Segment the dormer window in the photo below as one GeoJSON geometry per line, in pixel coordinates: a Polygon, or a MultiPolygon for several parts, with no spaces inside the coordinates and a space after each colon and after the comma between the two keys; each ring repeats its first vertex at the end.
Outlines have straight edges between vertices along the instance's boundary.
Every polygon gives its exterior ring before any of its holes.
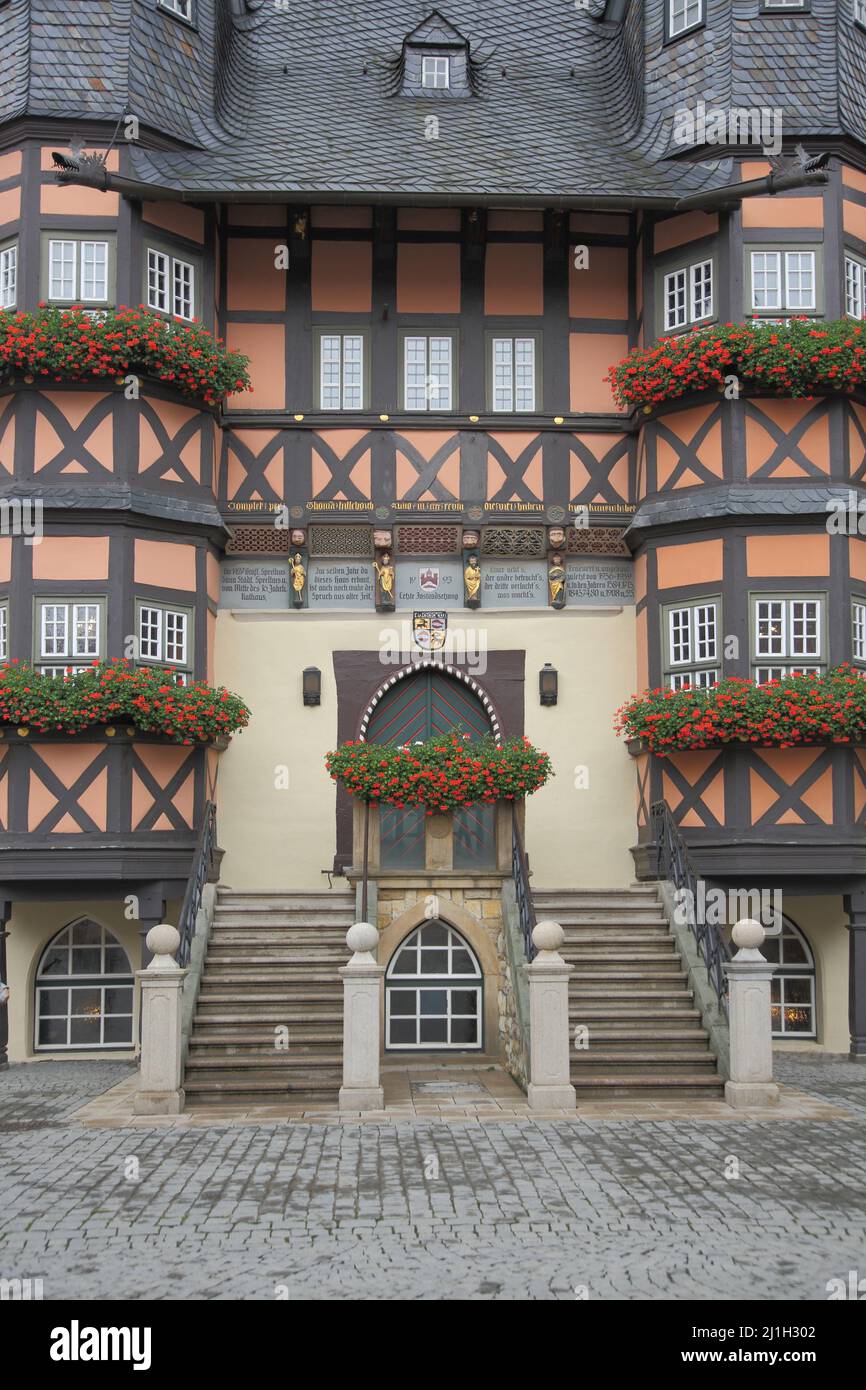
{"type": "Polygon", "coordinates": [[[452,24],[436,11],[432,11],[425,20],[406,36],[399,65],[401,94],[405,96],[444,100],[468,98],[472,96],[472,65],[469,42],[452,24]]]}
{"type": "Polygon", "coordinates": [[[450,88],[450,59],[446,56],[424,56],[422,60],[422,84],[423,88],[440,89],[450,88]]]}
{"type": "Polygon", "coordinates": [[[703,25],[704,21],[704,0],[667,0],[666,9],[666,39],[671,40],[679,37],[703,25]]]}

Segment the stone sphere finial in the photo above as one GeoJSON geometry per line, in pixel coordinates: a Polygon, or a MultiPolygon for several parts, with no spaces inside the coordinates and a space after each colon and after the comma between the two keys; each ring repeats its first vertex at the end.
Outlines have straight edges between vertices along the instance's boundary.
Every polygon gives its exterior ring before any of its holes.
{"type": "Polygon", "coordinates": [[[536,925],[532,933],[532,940],[538,951],[556,952],[561,947],[565,939],[565,934],[561,925],[553,920],[543,920],[536,925]]]}
{"type": "Polygon", "coordinates": [[[755,919],[740,919],[732,928],[732,938],[735,945],[740,948],[748,950],[760,948],[765,939],[766,933],[762,924],[755,919]]]}
{"type": "Polygon", "coordinates": [[[154,959],[148,968],[167,968],[174,967],[176,954],[180,945],[181,939],[179,932],[173,925],[166,923],[154,925],[147,933],[145,939],[148,950],[152,953],[154,959]]]}
{"type": "Polygon", "coordinates": [[[359,922],[352,925],[347,932],[346,937],[347,946],[356,955],[363,955],[372,954],[377,949],[379,938],[379,933],[375,925],[367,922],[359,922]]]}

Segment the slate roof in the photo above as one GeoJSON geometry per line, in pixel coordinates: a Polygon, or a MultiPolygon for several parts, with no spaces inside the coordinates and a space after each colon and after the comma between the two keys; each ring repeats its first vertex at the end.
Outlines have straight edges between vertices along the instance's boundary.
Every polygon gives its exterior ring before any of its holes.
{"type": "Polygon", "coordinates": [[[129,147],[129,176],[184,193],[347,196],[407,194],[456,201],[474,196],[669,199],[723,186],[733,180],[730,161],[689,162],[671,141],[675,110],[698,103],[781,108],[786,138],[851,134],[866,144],[866,32],[853,24],[853,0],[811,0],[809,11],[761,15],[761,0],[707,0],[707,27],[672,44],[663,44],[664,0],[631,0],[623,23],[605,22],[606,0],[590,0],[585,10],[563,0],[292,0],[281,10],[270,0],[196,0],[196,26],[179,23],[150,0],[13,0],[0,13],[0,122],[25,114],[115,123],[125,106],[173,148],[129,147]],[[456,101],[400,90],[404,41],[441,43],[454,30],[469,42],[472,98],[456,101]],[[439,118],[439,139],[425,138],[425,117],[439,118]]]}

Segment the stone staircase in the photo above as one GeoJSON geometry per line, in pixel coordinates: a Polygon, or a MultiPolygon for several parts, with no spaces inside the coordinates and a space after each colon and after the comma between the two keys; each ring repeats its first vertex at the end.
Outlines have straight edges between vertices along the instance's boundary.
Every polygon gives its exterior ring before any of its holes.
{"type": "Polygon", "coordinates": [[[342,1078],[342,982],[336,971],[350,959],[344,936],[354,920],[354,894],[337,891],[301,894],[245,892],[220,888],[201,982],[186,1065],[184,1084],[188,1105],[237,1105],[286,1101],[335,1103],[342,1078]],[[274,1046],[280,1028],[288,1029],[288,1049],[274,1046]]]}
{"type": "Polygon", "coordinates": [[[683,963],[655,887],[637,886],[616,892],[533,892],[537,919],[552,918],[561,924],[567,936],[561,954],[575,968],[569,986],[571,1077],[579,1101],[617,1099],[723,1099],[724,1087],[683,963]],[[588,1048],[574,1048],[574,1032],[580,1024],[589,1030],[588,1048]]]}

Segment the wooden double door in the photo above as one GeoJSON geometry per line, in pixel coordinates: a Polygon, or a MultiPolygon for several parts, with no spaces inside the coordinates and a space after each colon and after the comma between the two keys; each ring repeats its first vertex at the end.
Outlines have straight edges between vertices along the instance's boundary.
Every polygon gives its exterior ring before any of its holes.
{"type": "MultiPolygon", "coordinates": [[[[482,703],[469,687],[446,673],[427,668],[398,682],[381,701],[370,719],[366,736],[369,743],[408,745],[453,730],[475,742],[491,732],[490,720],[482,703]]],[[[380,865],[386,869],[423,869],[425,862],[425,813],[418,809],[383,806],[380,813],[380,865]]],[[[458,809],[454,815],[454,869],[485,870],[495,867],[495,805],[480,804],[458,809]]]]}

